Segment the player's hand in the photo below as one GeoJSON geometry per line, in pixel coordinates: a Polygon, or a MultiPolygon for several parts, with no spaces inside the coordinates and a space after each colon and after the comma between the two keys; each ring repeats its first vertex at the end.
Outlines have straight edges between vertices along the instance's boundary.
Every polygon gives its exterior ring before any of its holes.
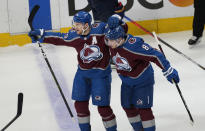
{"type": "Polygon", "coordinates": [[[173,83],[173,81],[177,83],[179,83],[180,79],[179,78],[177,70],[173,69],[175,68],[169,67],[167,70],[163,71],[163,75],[166,77],[169,82],[173,83]]]}
{"type": "Polygon", "coordinates": [[[30,37],[32,41],[32,43],[36,43],[38,40],[38,38],[33,36],[30,36],[30,37]]]}
{"type": "Polygon", "coordinates": [[[119,15],[119,17],[120,15],[122,19],[124,17],[125,9],[125,8],[121,2],[119,2],[117,7],[115,7],[115,13],[119,15]]]}
{"type": "Polygon", "coordinates": [[[32,41],[32,43],[36,43],[36,41],[37,41],[43,37],[45,31],[43,30],[45,29],[36,29],[34,30],[29,32],[28,35],[31,39],[32,41]]]}

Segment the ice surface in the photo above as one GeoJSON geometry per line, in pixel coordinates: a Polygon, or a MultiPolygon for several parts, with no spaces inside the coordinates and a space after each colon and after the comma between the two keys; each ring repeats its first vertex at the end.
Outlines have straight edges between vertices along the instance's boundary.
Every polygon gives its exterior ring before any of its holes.
{"type": "MultiPolygon", "coordinates": [[[[79,131],[76,120],[75,122],[71,121],[71,120],[51,75],[37,45],[33,44],[29,44],[22,47],[12,46],[0,48],[0,128],[2,128],[16,115],[17,105],[17,96],[19,92],[24,92],[24,97],[23,110],[22,114],[8,129],[8,131],[58,131],[62,130],[73,131],[79,131]]],[[[154,102],[153,111],[155,116],[157,131],[205,131],[205,71],[200,68],[179,54],[162,44],[161,44],[167,58],[171,63],[172,66],[178,70],[181,79],[179,86],[195,121],[194,126],[191,126],[188,114],[174,85],[170,84],[163,76],[160,68],[153,64],[155,72],[155,81],[154,102]]],[[[75,116],[76,116],[73,106],[73,102],[70,97],[72,89],[72,82],[77,68],[76,51],[72,48],[61,46],[53,46],[48,44],[43,46],[48,58],[68,101],[75,116]]],[[[205,67],[205,38],[203,38],[201,43],[192,49],[189,48],[187,42],[191,35],[191,31],[181,32],[162,34],[157,35],[171,45],[205,67]]],[[[118,128],[119,131],[131,131],[131,127],[123,110],[120,105],[120,86],[121,82],[114,70],[112,73],[112,86],[111,105],[117,118],[118,128]]],[[[92,131],[104,131],[104,128],[96,107],[91,105],[90,103],[92,131]]],[[[146,43],[148,43],[152,46],[158,48],[154,38],[145,34],[143,37],[146,43]]]]}

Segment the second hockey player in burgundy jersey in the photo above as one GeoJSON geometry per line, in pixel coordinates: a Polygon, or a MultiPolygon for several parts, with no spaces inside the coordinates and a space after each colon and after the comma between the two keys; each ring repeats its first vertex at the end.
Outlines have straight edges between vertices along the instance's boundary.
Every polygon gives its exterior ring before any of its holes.
{"type": "Polygon", "coordinates": [[[108,26],[110,22],[112,25],[106,34],[107,44],[110,48],[111,57],[116,66],[116,69],[122,82],[121,89],[121,104],[123,108],[127,115],[129,121],[135,131],[155,131],[155,122],[151,107],[153,106],[153,96],[154,76],[154,72],[151,63],[152,62],[159,66],[162,70],[164,75],[172,84],[172,80],[178,83],[179,81],[179,77],[177,71],[171,67],[169,62],[164,56],[161,52],[153,48],[149,45],[145,43],[142,38],[132,36],[131,34],[126,35],[122,27],[113,25],[112,19],[108,19],[108,26]]]}

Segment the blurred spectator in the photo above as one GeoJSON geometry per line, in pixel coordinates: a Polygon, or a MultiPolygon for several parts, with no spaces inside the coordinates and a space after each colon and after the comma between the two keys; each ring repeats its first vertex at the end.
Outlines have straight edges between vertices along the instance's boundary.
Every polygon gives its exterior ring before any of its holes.
{"type": "Polygon", "coordinates": [[[191,45],[195,45],[200,42],[202,37],[204,28],[205,20],[205,14],[204,16],[205,8],[205,0],[194,0],[194,8],[195,8],[194,12],[193,27],[193,36],[189,39],[188,44],[191,45]]]}
{"type": "Polygon", "coordinates": [[[124,8],[122,4],[117,2],[119,1],[117,0],[87,0],[91,8],[93,15],[95,23],[96,22],[107,22],[108,18],[114,14],[116,13],[122,16],[123,17],[122,15],[124,15],[124,8]]]}

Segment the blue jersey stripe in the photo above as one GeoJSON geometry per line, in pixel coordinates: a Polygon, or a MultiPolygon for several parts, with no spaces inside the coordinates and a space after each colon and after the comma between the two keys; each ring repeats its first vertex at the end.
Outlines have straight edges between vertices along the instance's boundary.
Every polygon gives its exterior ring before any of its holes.
{"type": "Polygon", "coordinates": [[[29,0],[29,7],[30,13],[34,5],[35,6],[37,3],[40,7],[40,8],[35,17],[33,21],[33,25],[34,29],[37,29],[42,28],[47,30],[51,30],[52,29],[51,14],[50,4],[50,0],[29,0]]]}

